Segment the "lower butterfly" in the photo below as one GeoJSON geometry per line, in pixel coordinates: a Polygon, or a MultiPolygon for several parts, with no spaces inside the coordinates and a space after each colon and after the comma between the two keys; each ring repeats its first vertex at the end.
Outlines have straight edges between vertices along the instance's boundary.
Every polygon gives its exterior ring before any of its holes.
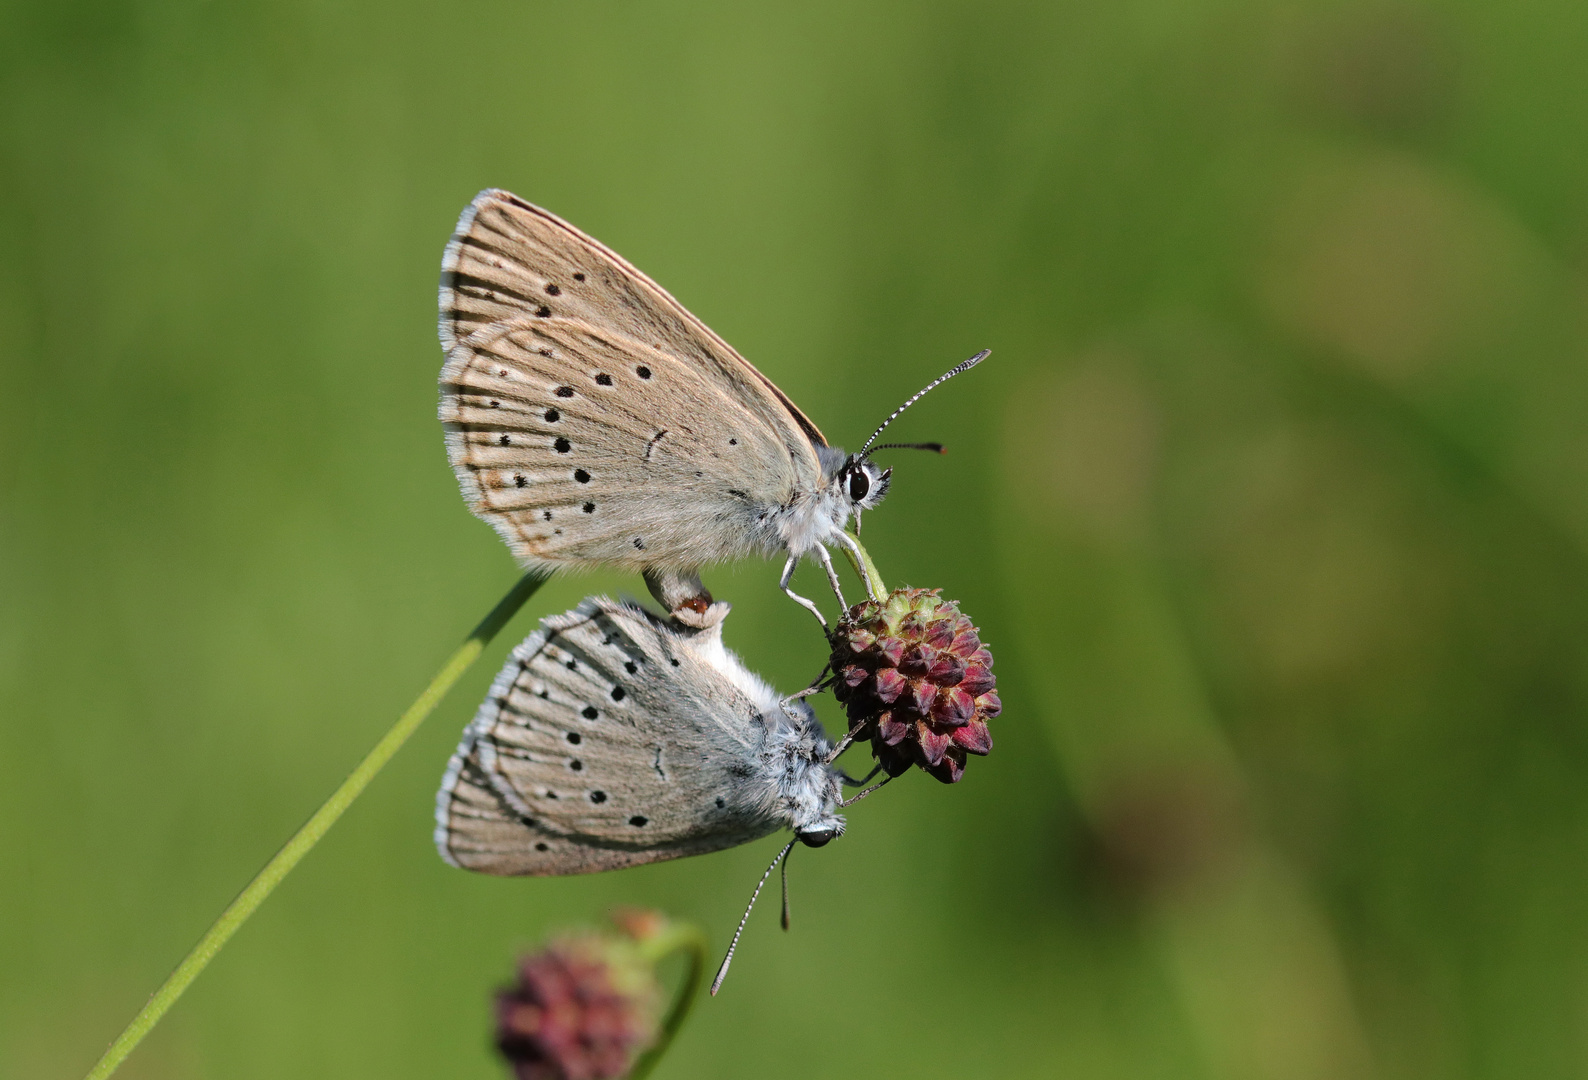
{"type": "Polygon", "coordinates": [[[843,833],[841,785],[853,782],[831,763],[837,749],[803,700],[785,701],[721,643],[723,604],[701,628],[658,617],[638,606],[594,597],[566,614],[548,617],[511,655],[448,764],[437,798],[435,840],[443,859],[458,867],[495,875],[563,875],[601,871],[724,849],[788,828],[795,834],[778,857],[783,860],[796,842],[818,848],[843,833]]]}

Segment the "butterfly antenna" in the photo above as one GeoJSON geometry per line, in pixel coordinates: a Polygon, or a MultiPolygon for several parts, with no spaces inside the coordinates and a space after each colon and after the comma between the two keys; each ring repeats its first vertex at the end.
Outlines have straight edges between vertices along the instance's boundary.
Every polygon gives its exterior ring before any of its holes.
{"type": "Polygon", "coordinates": [[[914,449],[930,451],[946,455],[946,449],[943,444],[935,442],[923,442],[921,443],[894,443],[878,445],[871,449],[871,454],[884,450],[898,448],[914,449]]]}
{"type": "Polygon", "coordinates": [[[781,878],[782,888],[782,900],[781,923],[782,928],[785,932],[789,930],[790,926],[789,898],[787,876],[787,868],[793,845],[791,841],[790,847],[786,848],[782,860],[781,878]]]}
{"type": "Polygon", "coordinates": [[[943,383],[975,366],[990,355],[991,349],[982,351],[957,365],[915,394],[896,410],[876,429],[856,457],[864,458],[874,442],[889,424],[923,396],[943,383]]]}
{"type": "Polygon", "coordinates": [[[756,886],[745,912],[739,923],[723,961],[710,987],[710,995],[715,996],[724,980],[734,955],[738,943],[754,905],[762,888],[772,872],[790,851],[797,840],[791,840],[769,866],[756,886]]]}

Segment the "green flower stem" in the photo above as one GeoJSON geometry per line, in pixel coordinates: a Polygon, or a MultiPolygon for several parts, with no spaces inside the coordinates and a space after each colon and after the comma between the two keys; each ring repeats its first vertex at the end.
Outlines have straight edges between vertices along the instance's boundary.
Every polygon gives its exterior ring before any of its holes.
{"type": "Polygon", "coordinates": [[[525,575],[474,630],[427,687],[338,788],[232,902],[113,1043],[88,1075],[86,1080],[103,1080],[111,1075],[158,1022],[233,935],[348,808],[440,702],[465,671],[478,659],[485,647],[548,578],[533,572],[525,575]]]}
{"type": "Polygon", "coordinates": [[[676,951],[686,951],[689,967],[674,1003],[664,1020],[657,1043],[638,1058],[628,1080],[643,1080],[655,1067],[686,1020],[698,995],[707,962],[708,941],[702,930],[690,923],[669,923],[661,933],[639,944],[641,956],[653,963],[676,951]]]}
{"type": "Polygon", "coordinates": [[[889,596],[870,554],[853,533],[846,533],[854,545],[840,545],[857,573],[865,584],[873,599],[881,600],[889,596]]]}

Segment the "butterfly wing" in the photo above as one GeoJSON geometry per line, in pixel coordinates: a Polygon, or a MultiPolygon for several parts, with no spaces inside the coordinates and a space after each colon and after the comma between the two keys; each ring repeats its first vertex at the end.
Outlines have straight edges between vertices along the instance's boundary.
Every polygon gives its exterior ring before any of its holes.
{"type": "Polygon", "coordinates": [[[559,875],[599,871],[717,850],[766,835],[784,824],[758,770],[766,722],[758,705],[705,658],[702,643],[719,642],[715,629],[698,634],[667,624],[639,608],[597,598],[565,615],[551,618],[514,651],[451,760],[438,795],[436,841],[444,859],[464,868],[499,875],[559,875]]]}
{"type": "Polygon", "coordinates": [[[471,509],[498,529],[521,562],[530,567],[601,564],[691,567],[776,547],[770,539],[757,540],[760,508],[787,504],[819,488],[823,435],[774,385],[654,282],[614,253],[570,225],[506,192],[490,190],[479,195],[463,215],[442,263],[440,336],[449,356],[441,375],[441,413],[451,460],[471,509]]]}

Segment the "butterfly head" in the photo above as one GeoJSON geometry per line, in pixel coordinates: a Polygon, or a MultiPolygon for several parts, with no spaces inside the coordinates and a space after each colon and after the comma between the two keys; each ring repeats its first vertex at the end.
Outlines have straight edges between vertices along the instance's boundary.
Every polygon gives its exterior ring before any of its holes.
{"type": "Polygon", "coordinates": [[[852,455],[845,460],[837,478],[839,489],[856,521],[856,528],[858,532],[861,512],[872,508],[879,504],[886,495],[891,479],[891,468],[882,468],[868,458],[852,455]]]}
{"type": "Polygon", "coordinates": [[[817,819],[796,826],[795,838],[805,845],[814,848],[822,847],[844,833],[845,825],[844,818],[825,810],[817,819]]]}

